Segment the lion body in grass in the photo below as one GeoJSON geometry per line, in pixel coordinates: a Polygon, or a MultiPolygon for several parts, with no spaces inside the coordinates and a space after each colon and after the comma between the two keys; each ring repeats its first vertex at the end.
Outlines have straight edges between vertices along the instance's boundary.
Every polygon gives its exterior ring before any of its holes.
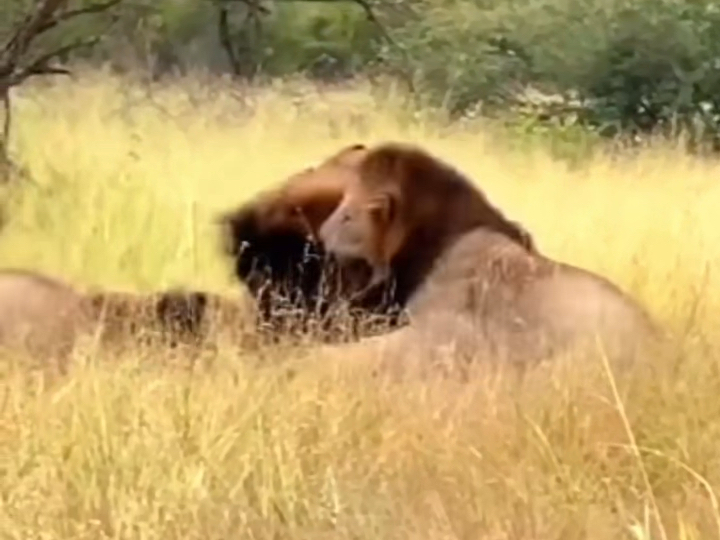
{"type": "Polygon", "coordinates": [[[635,357],[640,344],[660,335],[656,324],[634,299],[603,277],[565,263],[555,261],[539,253],[530,235],[489,203],[484,194],[463,175],[418,147],[389,143],[369,149],[358,168],[354,181],[348,184],[342,200],[320,229],[319,235],[326,249],[342,260],[365,260],[373,269],[376,280],[394,279],[400,301],[408,313],[409,325],[384,340],[386,344],[394,343],[392,358],[406,357],[449,356],[455,359],[492,358],[523,365],[582,346],[601,347],[608,358],[626,360],[635,357]]]}

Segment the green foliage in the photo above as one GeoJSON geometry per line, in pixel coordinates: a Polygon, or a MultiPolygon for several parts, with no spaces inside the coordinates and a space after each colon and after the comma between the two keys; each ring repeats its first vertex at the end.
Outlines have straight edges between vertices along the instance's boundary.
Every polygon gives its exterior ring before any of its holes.
{"type": "MultiPolygon", "coordinates": [[[[455,0],[440,2],[427,0],[418,5],[420,16],[401,25],[396,29],[409,51],[411,69],[418,88],[433,103],[443,105],[453,113],[465,113],[480,106],[484,114],[495,114],[527,105],[522,92],[530,86],[561,99],[563,106],[552,105],[543,112],[547,120],[563,115],[606,136],[626,132],[635,133],[661,130],[666,133],[689,132],[696,143],[706,137],[715,142],[720,112],[720,10],[717,3],[706,0],[687,2],[672,0],[519,0],[511,3],[499,0],[455,0]]],[[[405,62],[399,56],[393,62],[405,62]]]]}
{"type": "Polygon", "coordinates": [[[506,104],[512,95],[512,89],[527,77],[527,64],[521,56],[507,53],[503,48],[502,31],[502,18],[497,14],[499,7],[483,5],[479,2],[457,1],[440,3],[427,1],[416,6],[417,16],[404,22],[393,30],[405,49],[390,48],[388,58],[391,63],[405,68],[411,75],[414,87],[429,104],[440,104],[449,110],[451,114],[464,112],[481,100],[487,109],[506,104]]]}
{"type": "MultiPolygon", "coordinates": [[[[291,2],[277,2],[268,6],[269,13],[262,17],[259,32],[253,25],[241,3],[232,2],[230,6],[230,36],[244,66],[251,72],[256,68],[266,75],[281,76],[302,72],[312,76],[349,76],[361,71],[375,56],[377,31],[357,4],[330,0],[317,3],[291,2]]],[[[219,39],[217,4],[210,0],[125,0],[121,14],[110,38],[95,53],[98,58],[109,60],[117,66],[132,69],[149,66],[158,74],[177,69],[208,68],[214,71],[225,71],[229,69],[228,59],[219,39]]]]}
{"type": "Polygon", "coordinates": [[[550,0],[545,0],[528,16],[515,18],[516,38],[529,53],[532,60],[534,80],[564,94],[575,93],[580,101],[574,108],[581,111],[581,121],[600,128],[605,134],[614,134],[621,130],[645,132],[678,124],[687,128],[696,120],[701,120],[712,129],[716,129],[718,109],[717,94],[720,72],[716,63],[720,49],[720,12],[716,3],[701,1],[690,3],[673,0],[620,0],[613,2],[588,1],[560,3],[550,0]]]}
{"type": "MultiPolygon", "coordinates": [[[[113,12],[112,8],[105,11],[90,13],[64,19],[62,23],[41,32],[35,36],[29,49],[23,56],[23,61],[32,61],[53,50],[86,40],[91,37],[104,37],[111,25],[113,12]]],[[[3,0],[0,4],[0,55],[2,55],[3,48],[22,23],[33,13],[39,2],[32,0],[3,0]]],[[[103,3],[97,0],[70,0],[67,4],[65,11],[70,12],[82,9],[93,4],[103,3]]],[[[77,55],[87,54],[87,50],[81,47],[73,51],[77,55]]]]}
{"type": "Polygon", "coordinates": [[[314,4],[292,3],[281,5],[270,19],[266,37],[263,63],[270,74],[277,75],[299,72],[321,77],[342,75],[347,76],[360,72],[373,57],[377,49],[376,43],[377,31],[357,6],[338,2],[330,2],[323,4],[314,4]]]}
{"type": "Polygon", "coordinates": [[[5,0],[0,3],[0,43],[4,43],[13,27],[20,21],[22,20],[23,15],[27,12],[27,8],[32,5],[31,0],[5,0]]]}
{"type": "MultiPolygon", "coordinates": [[[[241,3],[231,2],[231,37],[248,72],[280,77],[296,73],[325,79],[351,76],[381,69],[410,81],[419,107],[440,107],[455,117],[476,113],[505,117],[508,111],[517,113],[527,107],[526,90],[533,89],[561,100],[548,108],[534,104],[537,113],[532,125],[542,130],[549,119],[561,116],[574,125],[589,127],[602,136],[659,131],[666,133],[690,132],[693,142],[708,141],[719,147],[716,134],[720,118],[720,6],[710,0],[493,0],[379,0],[372,5],[383,30],[353,1],[327,0],[305,1],[269,0],[259,30],[249,23],[241,3]]],[[[118,21],[94,56],[126,68],[151,67],[157,77],[170,70],[200,67],[227,72],[229,59],[218,37],[218,17],[216,0],[125,0],[118,21]]],[[[0,34],[28,0],[3,1],[0,34]]],[[[104,21],[85,19],[83,23],[99,29],[104,21]]]]}

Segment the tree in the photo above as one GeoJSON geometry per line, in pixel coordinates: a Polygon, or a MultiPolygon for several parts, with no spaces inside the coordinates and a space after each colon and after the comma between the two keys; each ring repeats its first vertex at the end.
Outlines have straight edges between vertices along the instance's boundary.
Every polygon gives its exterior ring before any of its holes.
{"type": "Polygon", "coordinates": [[[68,25],[71,21],[109,11],[119,5],[123,0],[109,0],[73,5],[70,0],[35,0],[32,7],[27,6],[27,2],[15,2],[19,14],[15,20],[10,23],[5,36],[0,34],[0,99],[4,112],[4,117],[0,137],[0,180],[6,176],[10,161],[8,150],[12,117],[11,90],[22,84],[31,77],[62,74],[69,75],[70,71],[59,64],[71,53],[79,49],[94,47],[101,39],[101,35],[81,35],[72,39],[65,38],[57,40],[43,39],[57,29],[68,25]]]}

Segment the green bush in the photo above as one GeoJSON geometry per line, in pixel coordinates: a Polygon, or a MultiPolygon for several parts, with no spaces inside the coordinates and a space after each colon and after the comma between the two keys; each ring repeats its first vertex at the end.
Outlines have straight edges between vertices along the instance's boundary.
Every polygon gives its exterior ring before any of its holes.
{"type": "MultiPolygon", "coordinates": [[[[524,126],[528,105],[532,109],[530,126],[541,131],[562,119],[562,124],[593,128],[592,133],[607,136],[661,131],[667,134],[689,131],[693,143],[708,142],[720,147],[717,137],[720,103],[720,5],[711,0],[493,0],[377,0],[373,6],[394,43],[390,43],[357,3],[328,0],[315,2],[268,0],[260,31],[244,21],[241,3],[232,2],[232,37],[240,52],[244,73],[284,76],[297,73],[322,79],[354,76],[379,70],[402,75],[411,83],[418,106],[441,108],[455,117],[477,114],[506,117],[508,113],[519,115],[524,126]],[[550,106],[545,99],[528,104],[528,90],[557,97],[550,106]]],[[[216,0],[124,0],[117,20],[101,45],[84,57],[107,61],[128,68],[147,67],[157,76],[177,68],[205,67],[213,71],[228,71],[229,63],[218,38],[216,0]]],[[[68,39],[80,32],[100,32],[107,27],[107,19],[86,18],[47,39],[68,39]]],[[[29,4],[28,0],[9,0],[0,9],[0,39],[29,4]]]]}
{"type": "Polygon", "coordinates": [[[450,2],[427,2],[419,6],[423,16],[408,21],[397,29],[410,53],[410,65],[419,89],[435,103],[443,103],[454,113],[463,113],[480,102],[485,112],[516,107],[523,101],[521,89],[531,86],[563,98],[564,108],[553,107],[552,115],[567,114],[609,136],[622,132],[687,129],[715,136],[720,110],[720,6],[710,1],[683,2],[676,0],[521,0],[510,3],[499,0],[455,0],[450,2]]]}

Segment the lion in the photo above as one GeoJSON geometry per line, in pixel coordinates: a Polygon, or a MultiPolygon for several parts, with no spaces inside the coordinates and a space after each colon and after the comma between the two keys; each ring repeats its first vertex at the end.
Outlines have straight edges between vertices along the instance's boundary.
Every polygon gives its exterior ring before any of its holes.
{"type": "Polygon", "coordinates": [[[0,272],[0,348],[6,352],[26,352],[32,357],[45,360],[48,364],[62,372],[66,370],[66,361],[73,349],[78,335],[78,321],[83,319],[85,313],[83,295],[73,287],[61,281],[32,271],[5,269],[0,272]]]}
{"type": "Polygon", "coordinates": [[[167,345],[173,348],[182,345],[199,345],[208,340],[214,331],[220,329],[229,329],[237,342],[242,343],[245,332],[250,329],[249,318],[250,310],[240,299],[227,297],[205,291],[173,289],[143,293],[120,291],[95,291],[86,293],[84,301],[85,318],[97,325],[101,345],[118,344],[125,346],[129,339],[139,342],[152,342],[167,345]]]}
{"type": "Polygon", "coordinates": [[[524,228],[504,216],[466,176],[418,147],[397,143],[385,143],[369,149],[357,169],[356,179],[348,184],[342,200],[320,228],[319,237],[328,251],[343,260],[364,259],[373,269],[373,281],[380,283],[392,277],[409,318],[409,327],[401,329],[394,353],[446,350],[454,358],[482,357],[503,359],[520,366],[566,351],[588,338],[595,347],[600,336],[609,356],[624,359],[634,355],[635,345],[645,336],[658,336],[659,328],[643,308],[611,282],[601,276],[542,255],[524,228]]]}
{"type": "Polygon", "coordinates": [[[28,270],[4,269],[0,271],[0,348],[8,352],[24,352],[64,372],[67,368],[67,363],[81,336],[96,336],[100,347],[134,345],[146,337],[173,347],[181,344],[198,345],[211,336],[216,326],[226,327],[241,333],[248,309],[238,300],[202,291],[186,291],[179,289],[148,293],[138,293],[107,291],[82,291],[59,279],[28,270]]]}
{"type": "Polygon", "coordinates": [[[233,259],[235,277],[247,287],[257,304],[260,328],[275,333],[302,333],[308,330],[310,320],[324,320],[321,329],[334,325],[342,326],[341,336],[329,331],[317,336],[328,340],[355,332],[371,331],[369,321],[392,325],[397,312],[389,288],[374,289],[372,293],[361,294],[371,275],[370,266],[359,260],[340,269],[332,257],[328,257],[317,235],[320,227],[341,200],[347,182],[354,177],[356,167],[368,150],[363,144],[353,144],[342,149],[316,166],[307,168],[291,176],[278,187],[266,191],[240,207],[219,217],[226,254],[233,259]],[[338,317],[344,308],[347,317],[338,317]]]}

